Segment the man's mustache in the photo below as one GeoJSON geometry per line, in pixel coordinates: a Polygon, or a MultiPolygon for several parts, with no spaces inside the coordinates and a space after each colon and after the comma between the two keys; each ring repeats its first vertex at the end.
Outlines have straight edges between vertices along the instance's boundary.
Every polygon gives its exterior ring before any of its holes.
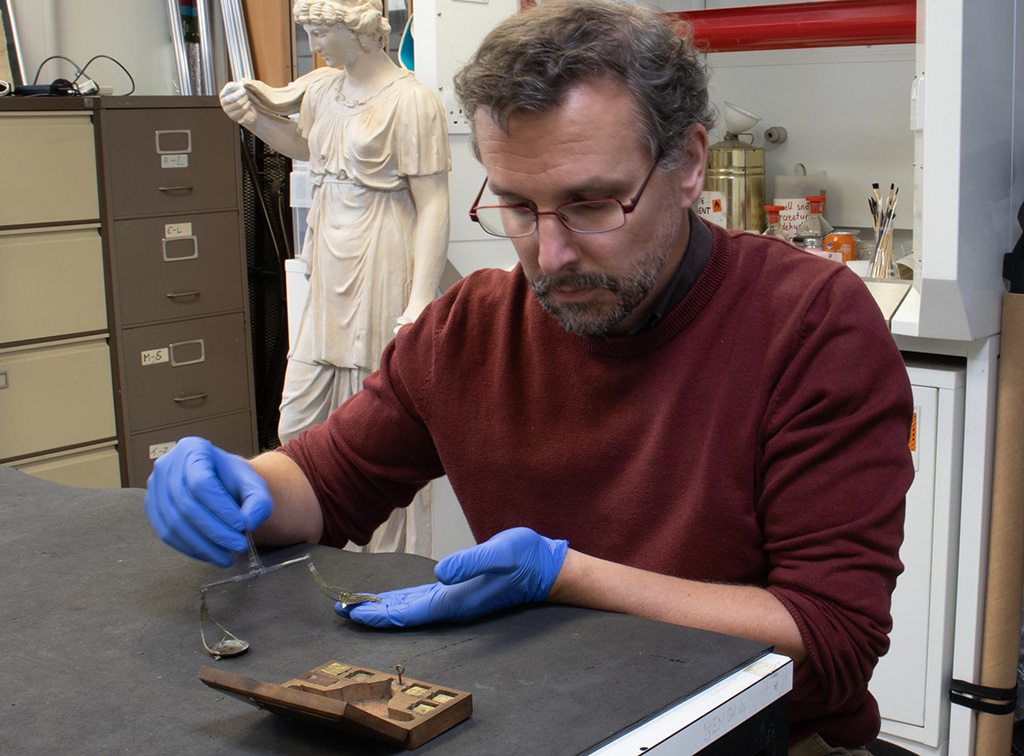
{"type": "Polygon", "coordinates": [[[538,274],[530,279],[530,287],[537,296],[545,296],[551,289],[560,288],[600,288],[615,292],[619,291],[620,285],[618,278],[604,273],[592,272],[574,272],[560,275],[538,274]]]}

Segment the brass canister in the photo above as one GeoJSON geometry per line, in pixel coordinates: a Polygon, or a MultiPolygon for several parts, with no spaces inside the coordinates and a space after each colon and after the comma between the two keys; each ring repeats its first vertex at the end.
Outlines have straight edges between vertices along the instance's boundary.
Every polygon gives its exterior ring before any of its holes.
{"type": "Polygon", "coordinates": [[[765,227],[764,206],[766,202],[765,150],[748,144],[737,139],[726,139],[708,147],[708,166],[704,187],[705,191],[722,193],[725,197],[727,228],[748,230],[761,233],[765,227]]]}

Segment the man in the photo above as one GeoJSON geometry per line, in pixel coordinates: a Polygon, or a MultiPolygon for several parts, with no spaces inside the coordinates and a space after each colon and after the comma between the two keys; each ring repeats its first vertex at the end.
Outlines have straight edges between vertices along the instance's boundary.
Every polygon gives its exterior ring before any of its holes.
{"type": "Polygon", "coordinates": [[[913,474],[908,447],[911,393],[900,356],[867,289],[847,269],[768,238],[709,227],[690,211],[703,185],[709,117],[705,73],[687,42],[673,34],[656,13],[610,0],[554,0],[500,24],[457,78],[458,95],[473,118],[476,145],[494,200],[478,198],[471,215],[490,233],[511,237],[522,265],[511,273],[489,270],[470,275],[398,333],[362,390],[321,425],[281,449],[247,463],[196,439],[185,440],[156,464],[146,509],[164,540],[189,554],[226,565],[245,547],[244,523],[265,543],[365,541],[394,506],[404,506],[423,483],[446,472],[479,544],[438,563],[438,583],[385,594],[383,602],[338,609],[352,620],[383,627],[465,619],[521,602],[544,599],[637,615],[767,641],[797,662],[790,737],[802,752],[829,753],[829,746],[857,748],[875,738],[879,725],[878,709],[865,686],[888,643],[890,596],[899,572],[904,497],[913,474]]]}

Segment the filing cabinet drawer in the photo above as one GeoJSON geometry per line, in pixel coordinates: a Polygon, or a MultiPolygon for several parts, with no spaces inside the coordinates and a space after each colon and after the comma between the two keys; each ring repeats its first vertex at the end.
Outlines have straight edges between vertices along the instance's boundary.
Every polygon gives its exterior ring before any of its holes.
{"type": "Polygon", "coordinates": [[[243,341],[246,332],[242,313],[233,313],[214,317],[127,329],[122,334],[122,360],[129,428],[141,430],[249,408],[247,345],[243,341]]]}
{"type": "Polygon", "coordinates": [[[114,441],[102,446],[51,455],[17,462],[12,465],[15,469],[41,479],[65,485],[87,488],[121,488],[120,462],[114,441]]]}
{"type": "Polygon", "coordinates": [[[107,330],[102,244],[97,227],[57,230],[14,232],[0,232],[0,343],[50,338],[68,334],[107,330]]]}
{"type": "Polygon", "coordinates": [[[55,112],[0,112],[0,164],[6,180],[0,182],[0,226],[99,220],[99,211],[94,136],[90,114],[83,112],[55,112]]]}
{"type": "Polygon", "coordinates": [[[114,223],[114,255],[118,282],[117,291],[122,326],[243,309],[247,305],[243,295],[241,270],[243,263],[239,239],[239,219],[236,213],[227,212],[118,221],[114,223]]]}
{"type": "Polygon", "coordinates": [[[0,433],[0,459],[34,454],[57,448],[110,438],[116,436],[109,351],[104,338],[51,344],[32,348],[0,350],[0,416],[3,420],[3,429],[0,433]]]}
{"type": "Polygon", "coordinates": [[[251,414],[247,411],[138,434],[131,436],[129,463],[130,467],[129,482],[131,486],[144,486],[153,468],[154,461],[172,448],[177,441],[188,436],[196,436],[204,438],[220,448],[247,458],[254,456],[256,452],[253,441],[252,421],[251,414]]]}
{"type": "Polygon", "coordinates": [[[114,217],[174,214],[195,211],[231,208],[237,206],[236,155],[237,130],[233,122],[219,108],[133,109],[105,111],[103,119],[105,143],[117,146],[117,157],[105,163],[114,217]]]}

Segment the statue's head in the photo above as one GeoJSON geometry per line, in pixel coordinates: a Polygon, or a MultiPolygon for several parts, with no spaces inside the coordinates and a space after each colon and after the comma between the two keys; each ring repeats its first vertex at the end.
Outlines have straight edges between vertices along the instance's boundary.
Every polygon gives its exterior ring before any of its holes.
{"type": "Polygon", "coordinates": [[[390,33],[390,25],[383,15],[381,0],[297,0],[293,8],[293,16],[296,23],[305,26],[329,26],[343,25],[359,36],[361,41],[365,38],[366,42],[380,48],[390,33]]]}

